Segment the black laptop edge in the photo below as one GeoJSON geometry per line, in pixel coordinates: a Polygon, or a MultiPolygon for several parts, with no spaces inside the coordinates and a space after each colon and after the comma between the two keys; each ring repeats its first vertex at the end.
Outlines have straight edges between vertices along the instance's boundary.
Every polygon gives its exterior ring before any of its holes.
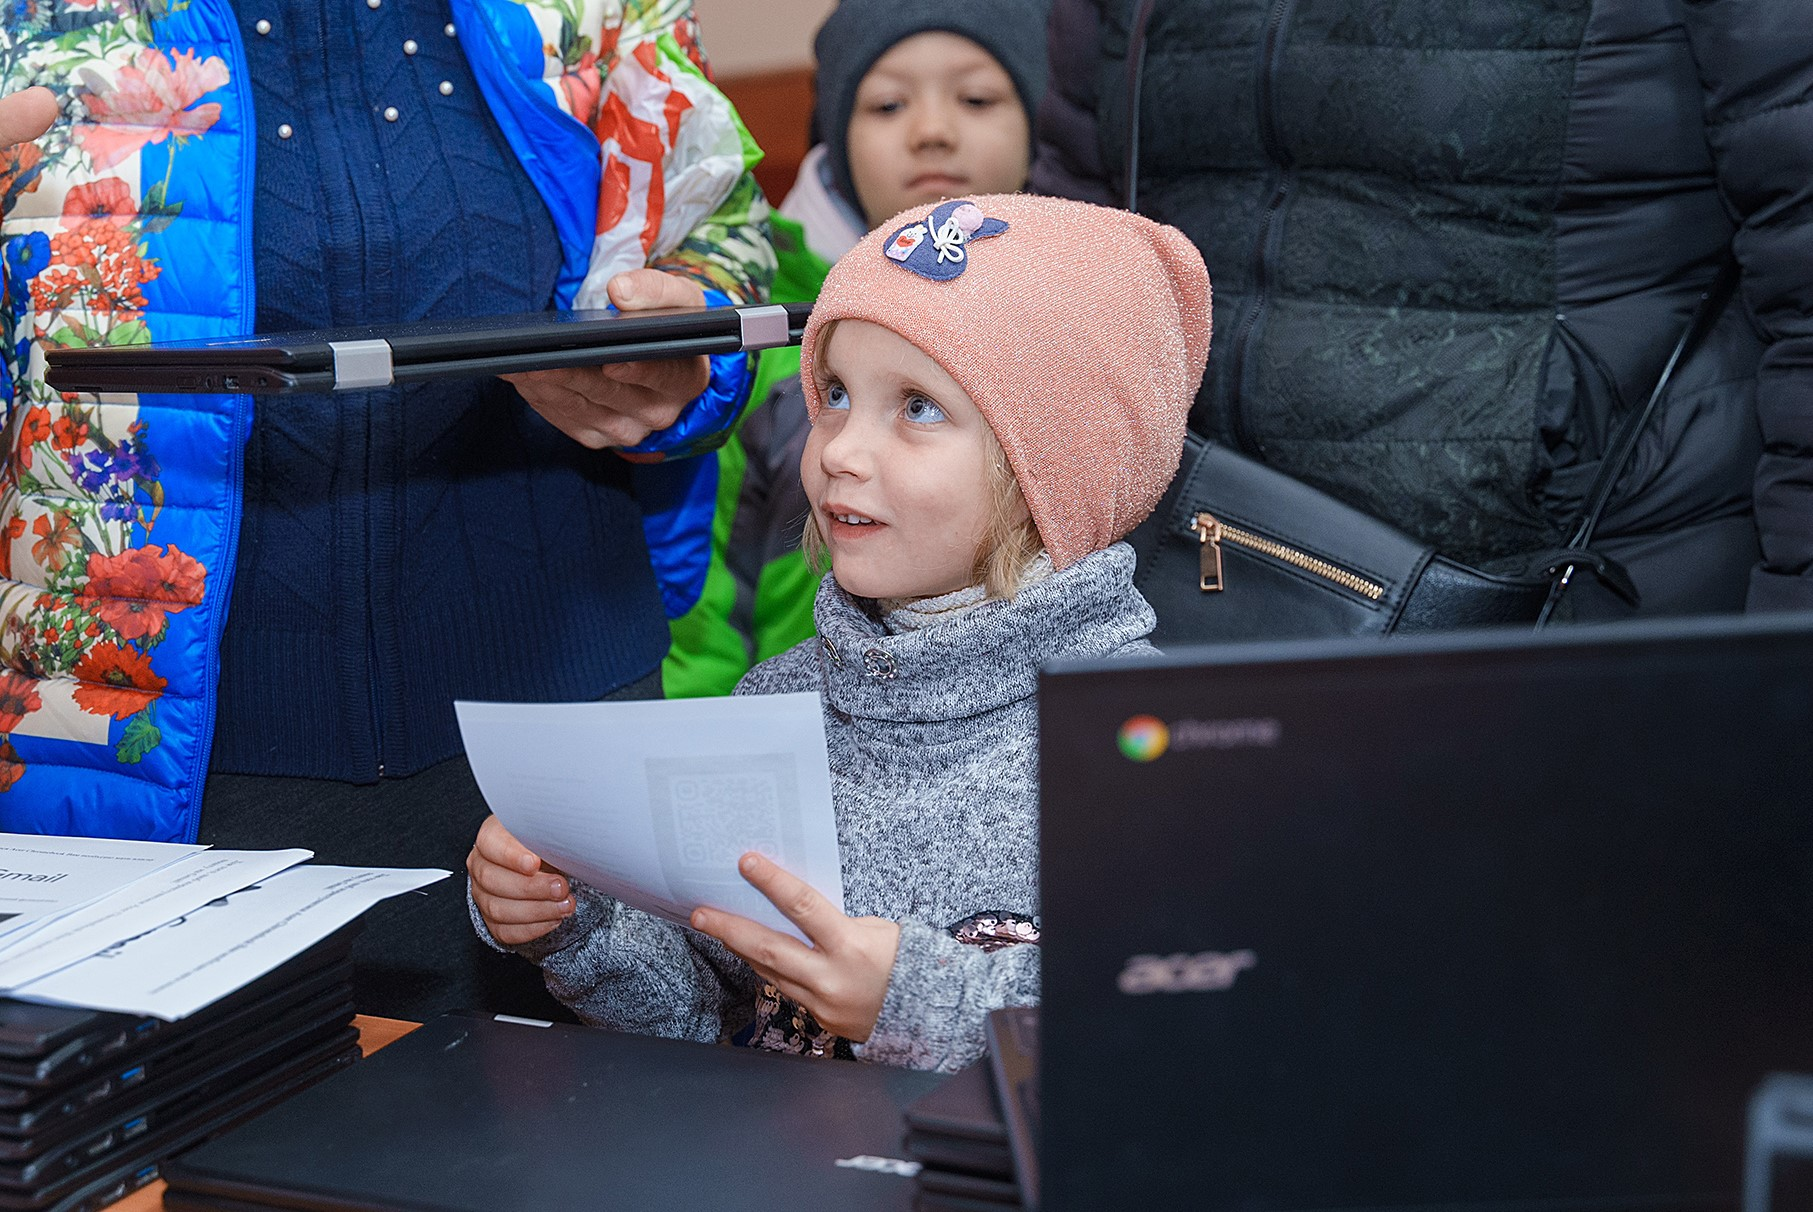
{"type": "Polygon", "coordinates": [[[1712,615],[1581,623],[1541,630],[1501,627],[1400,636],[1256,641],[1174,646],[1161,653],[1102,658],[1067,657],[1051,661],[1040,669],[1043,675],[1174,669],[1179,666],[1229,666],[1300,664],[1371,657],[1391,659],[1446,653],[1504,652],[1515,659],[1527,653],[1596,645],[1630,647],[1696,639],[1730,639],[1800,635],[1813,628],[1813,610],[1750,615],[1712,615]],[[1515,637],[1514,652],[1506,643],[1515,637]]]}
{"type": "Polygon", "coordinates": [[[150,1060],[134,1067],[144,1071],[137,1080],[120,1083],[85,1104],[80,1098],[50,1109],[19,1131],[0,1135],[0,1163],[25,1162],[53,1149],[67,1148],[72,1141],[143,1114],[181,1090],[255,1055],[264,1055],[328,1024],[343,1025],[352,1018],[353,996],[349,980],[302,992],[288,1005],[273,1005],[250,1030],[195,1040],[169,1057],[167,1066],[150,1060]]]}
{"type": "Polygon", "coordinates": [[[798,342],[812,307],[810,302],[639,312],[547,312],[335,330],[269,334],[238,338],[115,347],[51,348],[46,351],[46,382],[63,391],[279,393],[366,389],[447,377],[472,377],[632,361],[754,351],[798,342]]]}
{"type": "Polygon", "coordinates": [[[11,1212],[93,1212],[158,1178],[162,1159],[185,1150],[263,1112],[352,1063],[359,1055],[356,1030],[348,1026],[338,1038],[276,1069],[213,1108],[145,1135],[131,1149],[111,1156],[40,1191],[27,1194],[0,1190],[0,1210],[11,1212]]]}

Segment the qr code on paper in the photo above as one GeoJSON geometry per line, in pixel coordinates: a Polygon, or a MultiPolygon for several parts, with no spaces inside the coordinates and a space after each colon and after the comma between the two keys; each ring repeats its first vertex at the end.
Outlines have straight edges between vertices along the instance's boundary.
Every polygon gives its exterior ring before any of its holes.
{"type": "Polygon", "coordinates": [[[800,850],[798,791],[793,757],[787,753],[730,758],[649,758],[647,768],[657,843],[665,877],[676,886],[704,880],[735,879],[735,864],[743,854],[753,850],[781,862],[800,850]]]}
{"type": "Polygon", "coordinates": [[[735,861],[743,853],[752,849],[774,858],[780,855],[780,837],[775,778],[768,773],[728,773],[720,774],[694,774],[673,779],[669,785],[675,834],[681,863],[691,866],[713,866],[735,861]]]}

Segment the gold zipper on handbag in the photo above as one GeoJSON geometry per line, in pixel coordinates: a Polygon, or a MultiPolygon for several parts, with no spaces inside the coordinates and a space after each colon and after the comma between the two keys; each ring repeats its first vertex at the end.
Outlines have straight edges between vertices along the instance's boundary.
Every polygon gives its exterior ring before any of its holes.
{"type": "Polygon", "coordinates": [[[1254,550],[1320,577],[1376,602],[1384,595],[1384,586],[1317,557],[1242,529],[1226,525],[1207,512],[1197,512],[1189,528],[1198,535],[1201,546],[1201,570],[1200,587],[1203,592],[1217,592],[1225,589],[1221,544],[1228,542],[1254,550]]]}

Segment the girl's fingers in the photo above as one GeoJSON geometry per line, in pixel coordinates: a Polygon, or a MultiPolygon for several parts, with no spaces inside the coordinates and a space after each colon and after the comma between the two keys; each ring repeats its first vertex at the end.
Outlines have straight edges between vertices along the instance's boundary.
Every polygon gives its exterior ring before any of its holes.
{"type": "Polygon", "coordinates": [[[525,924],[507,925],[496,924],[487,920],[487,925],[496,941],[506,946],[519,946],[542,937],[560,925],[560,921],[545,921],[525,924]]]}
{"type": "Polygon", "coordinates": [[[467,869],[475,888],[490,896],[518,901],[533,902],[545,906],[568,899],[571,890],[566,880],[557,873],[542,873],[527,875],[480,859],[468,860],[467,869]]]}
{"type": "Polygon", "coordinates": [[[553,902],[545,900],[521,900],[485,894],[475,891],[473,899],[488,923],[510,925],[523,925],[546,921],[559,921],[572,914],[573,902],[569,899],[553,902]]]}
{"type": "Polygon", "coordinates": [[[798,940],[742,916],[719,910],[702,907],[694,910],[690,921],[695,929],[717,938],[772,983],[809,984],[823,959],[818,953],[798,940]]]}
{"type": "Polygon", "coordinates": [[[750,852],[739,860],[739,873],[820,948],[836,941],[849,918],[813,887],[759,853],[750,852]]]}
{"type": "Polygon", "coordinates": [[[542,860],[511,834],[494,814],[487,818],[479,830],[474,849],[480,858],[501,868],[517,871],[529,876],[543,869],[542,860]]]}

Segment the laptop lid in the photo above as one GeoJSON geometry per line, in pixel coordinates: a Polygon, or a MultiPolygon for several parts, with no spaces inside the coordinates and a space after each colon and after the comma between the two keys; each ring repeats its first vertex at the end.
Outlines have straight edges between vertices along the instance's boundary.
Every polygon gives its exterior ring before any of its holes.
{"type": "Polygon", "coordinates": [[[483,376],[608,363],[751,351],[798,342],[811,309],[810,302],[620,313],[606,310],[538,312],[126,346],[46,349],[46,382],[62,391],[243,392],[258,394],[366,389],[438,378],[483,376]]]}
{"type": "Polygon", "coordinates": [[[441,1016],[351,1070],[168,1166],[167,1208],[254,1207],[313,1210],[468,1209],[478,1212],[582,1207],[746,1212],[750,1207],[909,1209],[913,1192],[910,1171],[899,1162],[903,1109],[944,1079],[934,1074],[629,1035],[581,1027],[441,1016]]]}
{"type": "Polygon", "coordinates": [[[1804,616],[1215,650],[1051,671],[1042,683],[1042,1175],[1047,1210],[1148,1206],[1276,1212],[1305,1209],[1643,1209],[1733,1206],[1740,1181],[1746,1100],[1770,1071],[1813,1069],[1813,621],[1804,616]]]}

